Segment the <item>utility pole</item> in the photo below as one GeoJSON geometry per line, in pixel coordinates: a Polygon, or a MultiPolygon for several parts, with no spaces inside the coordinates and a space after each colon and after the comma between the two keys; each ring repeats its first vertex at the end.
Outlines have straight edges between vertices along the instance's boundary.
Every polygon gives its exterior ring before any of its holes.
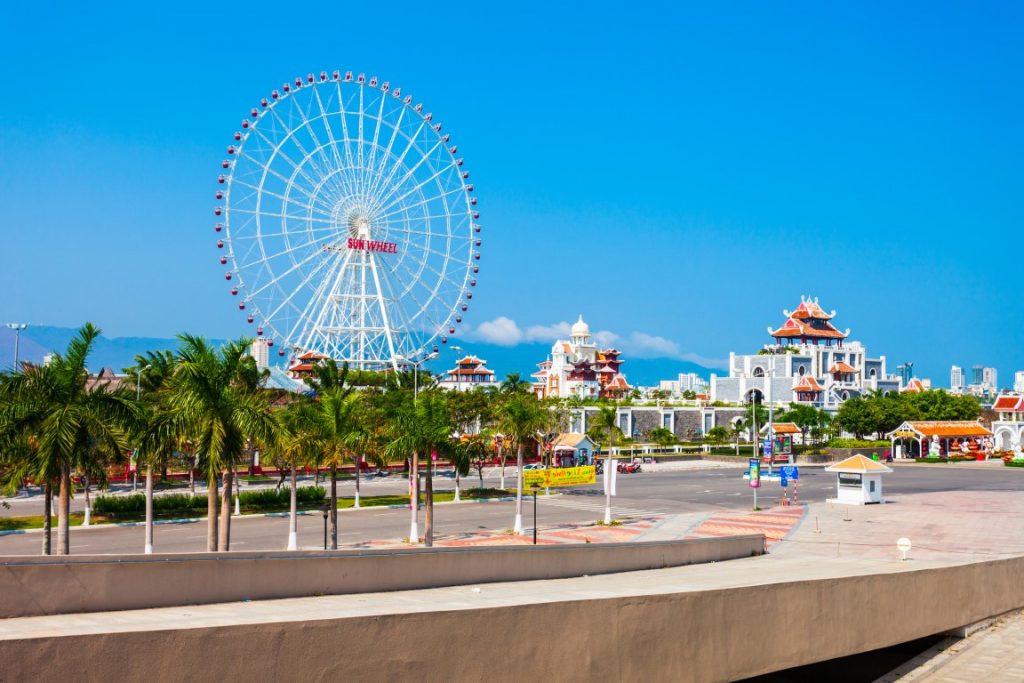
{"type": "Polygon", "coordinates": [[[7,323],[6,326],[15,332],[14,367],[16,372],[19,368],[20,333],[30,326],[26,323],[7,323]]]}

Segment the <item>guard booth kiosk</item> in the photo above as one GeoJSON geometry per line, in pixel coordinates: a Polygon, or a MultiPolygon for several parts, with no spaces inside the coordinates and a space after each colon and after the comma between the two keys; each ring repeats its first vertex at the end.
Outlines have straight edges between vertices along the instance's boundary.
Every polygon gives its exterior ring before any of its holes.
{"type": "Polygon", "coordinates": [[[828,467],[825,471],[836,473],[837,477],[837,497],[832,502],[854,505],[860,505],[886,502],[882,496],[882,475],[894,471],[888,466],[858,454],[828,467]]]}

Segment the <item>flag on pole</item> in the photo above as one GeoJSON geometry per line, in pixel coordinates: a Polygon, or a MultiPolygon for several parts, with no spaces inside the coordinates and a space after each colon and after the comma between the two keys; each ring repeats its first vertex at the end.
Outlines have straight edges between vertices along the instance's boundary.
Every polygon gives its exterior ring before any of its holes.
{"type": "Polygon", "coordinates": [[[129,465],[129,471],[133,473],[137,471],[138,459],[138,448],[131,450],[129,465]]]}

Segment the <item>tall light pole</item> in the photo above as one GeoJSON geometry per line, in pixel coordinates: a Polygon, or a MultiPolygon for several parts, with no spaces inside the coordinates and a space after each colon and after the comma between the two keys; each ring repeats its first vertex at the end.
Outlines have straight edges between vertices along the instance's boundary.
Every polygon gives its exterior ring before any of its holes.
{"type": "Polygon", "coordinates": [[[7,323],[6,326],[10,329],[14,331],[16,336],[15,340],[14,359],[14,368],[17,372],[19,365],[19,357],[20,335],[21,332],[29,327],[28,323],[7,323]]]}
{"type": "MultiPolygon", "coordinates": [[[[414,454],[410,464],[410,504],[411,516],[409,542],[413,544],[417,543],[419,538],[418,529],[419,489],[418,464],[418,454],[414,454]]],[[[395,358],[399,363],[412,365],[414,370],[414,407],[418,402],[418,369],[421,364],[438,357],[439,353],[435,351],[418,361],[413,361],[409,358],[401,357],[395,358]]]]}

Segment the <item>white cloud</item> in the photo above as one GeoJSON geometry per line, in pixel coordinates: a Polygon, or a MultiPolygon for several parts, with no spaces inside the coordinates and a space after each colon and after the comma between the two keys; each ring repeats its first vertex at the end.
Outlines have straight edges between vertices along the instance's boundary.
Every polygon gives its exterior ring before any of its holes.
{"type": "Polygon", "coordinates": [[[660,336],[634,331],[623,342],[623,351],[638,357],[664,357],[677,358],[681,354],[677,343],[660,336]]]}
{"type": "Polygon", "coordinates": [[[597,345],[604,348],[608,348],[614,346],[619,341],[620,336],[610,331],[603,330],[591,334],[597,345]]]}
{"type": "Polygon", "coordinates": [[[571,326],[567,321],[562,321],[553,325],[535,325],[528,327],[525,333],[525,339],[528,341],[545,341],[552,342],[558,339],[568,339],[571,333],[571,326]]]}
{"type": "Polygon", "coordinates": [[[521,342],[523,338],[522,332],[514,320],[504,316],[500,316],[494,320],[484,322],[478,325],[472,336],[482,341],[503,346],[513,346],[521,342]]]}
{"type": "MultiPolygon", "coordinates": [[[[629,357],[640,358],[657,358],[662,357],[693,362],[703,366],[713,368],[726,367],[726,360],[705,358],[693,353],[682,351],[676,342],[661,336],[635,331],[623,337],[607,329],[591,333],[594,342],[601,348],[618,347],[623,353],[627,362],[629,357]]],[[[564,321],[549,325],[532,325],[522,330],[515,321],[505,316],[499,316],[493,320],[484,322],[467,334],[467,338],[503,346],[512,346],[526,342],[552,342],[558,339],[569,339],[571,335],[571,323],[564,321]]]]}

